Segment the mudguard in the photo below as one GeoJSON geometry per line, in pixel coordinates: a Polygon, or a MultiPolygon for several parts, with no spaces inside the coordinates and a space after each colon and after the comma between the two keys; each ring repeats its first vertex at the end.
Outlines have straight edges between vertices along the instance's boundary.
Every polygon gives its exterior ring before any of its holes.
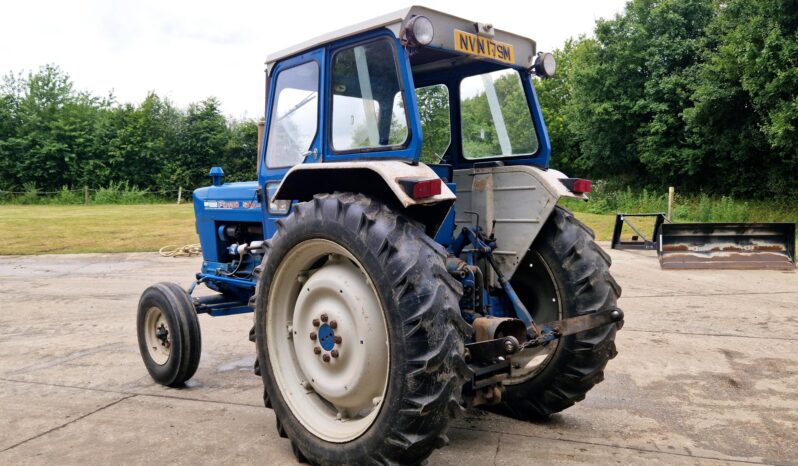
{"type": "Polygon", "coordinates": [[[587,199],[587,195],[571,193],[560,181],[565,175],[553,170],[545,170],[531,166],[518,165],[454,170],[454,180],[457,186],[456,216],[455,220],[456,226],[477,225],[489,234],[494,231],[498,247],[493,253],[498,267],[505,276],[511,277],[554,209],[561,197],[587,199]]]}
{"type": "Polygon", "coordinates": [[[288,171],[272,198],[304,201],[311,200],[315,194],[337,192],[355,192],[369,195],[384,202],[395,201],[411,216],[425,225],[429,234],[433,235],[445,218],[456,198],[455,194],[442,182],[440,194],[421,199],[413,199],[402,187],[400,180],[422,180],[440,178],[431,168],[424,164],[413,165],[402,161],[361,161],[302,164],[293,167],[288,171]]]}

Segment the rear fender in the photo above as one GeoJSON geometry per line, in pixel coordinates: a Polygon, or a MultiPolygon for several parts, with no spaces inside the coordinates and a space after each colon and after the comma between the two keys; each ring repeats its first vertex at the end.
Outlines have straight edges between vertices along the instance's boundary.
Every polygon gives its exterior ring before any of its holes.
{"type": "Polygon", "coordinates": [[[563,175],[552,170],[545,170],[531,166],[518,165],[454,170],[454,180],[457,186],[456,216],[455,221],[457,226],[479,225],[486,233],[495,232],[498,247],[493,253],[498,267],[505,276],[511,277],[553,211],[560,198],[565,197],[587,200],[587,196],[573,194],[559,180],[563,175]]]}
{"type": "Polygon", "coordinates": [[[314,195],[322,193],[343,192],[361,193],[395,206],[412,218],[424,224],[428,235],[433,236],[445,218],[456,198],[455,194],[442,182],[440,194],[424,199],[414,199],[406,193],[398,180],[403,179],[425,179],[438,178],[437,174],[425,164],[412,165],[401,161],[352,161],[346,162],[305,164],[295,166],[288,171],[273,197],[275,199],[306,201],[313,199],[314,195]]]}

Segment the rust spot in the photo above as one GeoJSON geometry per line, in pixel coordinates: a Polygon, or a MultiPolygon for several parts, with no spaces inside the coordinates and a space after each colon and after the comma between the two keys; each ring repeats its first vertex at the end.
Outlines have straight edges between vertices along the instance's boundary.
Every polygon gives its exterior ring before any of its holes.
{"type": "Polygon", "coordinates": [[[784,251],[783,247],[779,245],[755,245],[753,249],[757,251],[775,251],[777,252],[784,251]]]}
{"type": "Polygon", "coordinates": [[[689,251],[689,250],[688,246],[684,245],[663,245],[662,248],[663,251],[689,251]]]}

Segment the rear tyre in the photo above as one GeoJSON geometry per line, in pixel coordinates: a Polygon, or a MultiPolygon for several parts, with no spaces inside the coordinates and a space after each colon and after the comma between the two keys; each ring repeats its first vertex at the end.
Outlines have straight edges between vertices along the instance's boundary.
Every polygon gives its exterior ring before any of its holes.
{"type": "MultiPolygon", "coordinates": [[[[557,207],[551,216],[512,279],[513,286],[538,323],[543,323],[614,308],[622,290],[609,273],[611,258],[595,243],[593,232],[565,209],[557,207]]],[[[514,368],[510,379],[505,381],[506,391],[500,408],[513,417],[530,420],[544,418],[561,411],[584,399],[587,392],[596,384],[603,380],[605,366],[617,353],[614,341],[617,325],[611,324],[570,336],[551,344],[548,352],[544,353],[543,360],[522,361],[519,368],[514,368]]]]}
{"type": "Polygon", "coordinates": [[[288,437],[296,457],[314,464],[417,464],[443,443],[451,411],[459,409],[461,387],[469,373],[463,357],[465,335],[470,330],[459,314],[458,303],[462,290],[445,269],[445,251],[411,221],[366,196],[346,193],[317,195],[314,200],[296,205],[291,215],[278,223],[278,231],[268,243],[256,296],[256,342],[265,389],[277,419],[278,432],[288,437]]]}
{"type": "Polygon", "coordinates": [[[147,288],[140,298],[137,315],[137,333],[140,352],[145,365],[150,375],[157,383],[172,387],[178,387],[193,376],[197,369],[201,354],[201,336],[199,322],[193,305],[187,293],[175,283],[162,282],[147,288]]]}

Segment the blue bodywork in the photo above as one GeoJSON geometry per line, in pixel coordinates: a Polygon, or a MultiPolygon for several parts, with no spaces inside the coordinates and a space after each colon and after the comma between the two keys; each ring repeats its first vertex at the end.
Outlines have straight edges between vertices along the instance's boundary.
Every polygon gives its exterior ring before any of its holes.
{"type": "MultiPolygon", "coordinates": [[[[378,29],[313,49],[277,63],[269,73],[265,114],[264,143],[260,146],[258,181],[222,184],[222,170],[216,166],[210,171],[214,185],[195,190],[193,195],[196,223],[204,258],[201,271],[190,291],[198,284],[203,284],[217,292],[217,296],[194,298],[196,311],[216,316],[252,311],[250,300],[255,291],[256,281],[253,271],[263,258],[256,253],[238,251],[241,245],[270,238],[275,233],[275,222],[289,214],[291,209],[274,213],[268,203],[290,167],[268,167],[265,157],[272,114],[276,79],[281,71],[310,61],[318,63],[320,72],[319,101],[317,132],[308,150],[314,155],[305,158],[304,163],[331,163],[353,159],[402,160],[414,164],[419,162],[423,138],[420,117],[414,92],[405,92],[405,108],[408,118],[409,139],[403,147],[387,150],[336,152],[331,147],[330,138],[331,77],[329,71],[333,55],[341,48],[381,38],[388,38],[394,46],[402,89],[409,90],[435,84],[444,84],[449,88],[451,115],[460,115],[459,83],[464,77],[506,68],[510,66],[485,60],[441,71],[413,74],[410,53],[388,29],[378,29]]],[[[489,260],[496,243],[477,228],[463,228],[456,236],[454,207],[435,235],[435,240],[472,267],[480,260],[489,260]]],[[[528,70],[512,67],[519,72],[537,134],[538,146],[536,153],[500,159],[505,165],[520,164],[547,168],[551,153],[550,143],[530,74],[528,70]]],[[[479,299],[486,315],[519,317],[527,325],[532,324],[530,315],[505,279],[501,289],[482,290],[479,299]]],[[[445,155],[449,165],[430,165],[456,194],[456,187],[451,178],[452,169],[472,167],[476,161],[462,158],[460,118],[452,117],[451,122],[451,143],[445,155]]],[[[462,280],[465,289],[475,289],[478,279],[473,272],[466,272],[462,280]]],[[[478,161],[484,163],[499,159],[484,158],[478,161]]],[[[331,328],[326,336],[333,338],[334,333],[331,328]]]]}

